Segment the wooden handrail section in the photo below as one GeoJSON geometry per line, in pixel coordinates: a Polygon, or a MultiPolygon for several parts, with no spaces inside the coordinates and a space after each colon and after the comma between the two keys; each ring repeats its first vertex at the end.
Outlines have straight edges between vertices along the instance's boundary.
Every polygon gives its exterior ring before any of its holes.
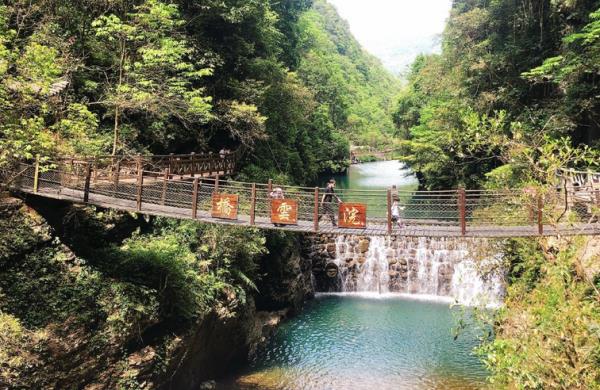
{"type": "Polygon", "coordinates": [[[239,156],[236,152],[229,156],[214,156],[210,159],[197,155],[190,157],[139,156],[135,159],[98,158],[85,160],[66,159],[44,164],[18,164],[2,173],[12,190],[44,197],[139,213],[222,224],[313,233],[410,236],[427,237],[520,237],[550,235],[600,235],[600,190],[599,186],[551,187],[532,192],[527,189],[497,190],[395,191],[393,197],[389,189],[359,190],[336,190],[336,194],[342,199],[342,204],[321,204],[322,189],[279,185],[238,182],[226,179],[235,172],[239,156]],[[297,219],[288,223],[272,223],[272,191],[274,187],[283,189],[282,196],[297,208],[289,215],[290,205],[286,204],[282,209],[286,217],[292,215],[297,219]],[[228,196],[235,198],[235,219],[215,218],[213,203],[218,193],[224,200],[228,196]],[[398,202],[404,229],[391,224],[391,202],[398,202]],[[343,204],[356,205],[351,211],[344,214],[344,229],[332,224],[331,218],[341,220],[343,204]],[[350,228],[354,218],[364,218],[357,229],[350,228]],[[568,222],[559,222],[565,213],[565,204],[569,215],[568,222]]]}

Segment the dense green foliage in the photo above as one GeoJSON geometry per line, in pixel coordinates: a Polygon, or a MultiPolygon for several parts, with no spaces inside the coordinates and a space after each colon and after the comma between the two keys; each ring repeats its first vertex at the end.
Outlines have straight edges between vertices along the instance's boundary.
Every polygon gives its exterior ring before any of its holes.
{"type": "MultiPolygon", "coordinates": [[[[323,171],[336,171],[348,165],[349,143],[385,148],[393,141],[426,188],[478,187],[499,188],[552,182],[556,170],[565,166],[600,168],[600,2],[589,0],[455,0],[439,54],[420,56],[414,63],[403,92],[378,61],[363,51],[346,24],[325,0],[80,0],[6,0],[0,6],[0,166],[40,154],[45,158],[67,154],[199,152],[244,146],[247,151],[240,179],[264,181],[271,177],[280,183],[310,183],[323,171]]],[[[177,332],[214,310],[227,317],[246,304],[261,278],[257,261],[266,251],[265,235],[257,231],[156,220],[149,223],[123,215],[75,209],[54,225],[61,226],[60,241],[38,227],[43,224],[36,217],[22,213],[0,219],[0,387],[78,387],[80,379],[107,372],[115,387],[136,388],[136,378],[122,377],[115,363],[130,364],[122,358],[148,340],[164,348],[181,334],[177,332]]],[[[495,386],[529,389],[598,388],[600,370],[598,284],[582,267],[580,243],[540,241],[511,241],[505,254],[510,271],[507,304],[493,319],[497,337],[480,347],[495,386]]],[[[276,238],[277,248],[286,248],[287,236],[276,238]]]]}
{"type": "Polygon", "coordinates": [[[509,281],[508,296],[504,307],[497,315],[495,340],[485,343],[478,351],[483,358],[491,374],[491,380],[495,388],[502,387],[525,389],[600,389],[600,347],[598,329],[600,314],[598,304],[600,297],[598,279],[593,280],[590,270],[597,270],[598,254],[594,257],[586,256],[584,250],[590,248],[583,238],[572,240],[559,241],[515,240],[508,243],[505,254],[509,269],[509,281]]]}
{"type": "MultiPolygon", "coordinates": [[[[163,220],[151,225],[124,215],[95,213],[90,210],[72,209],[63,220],[61,237],[67,245],[52,240],[51,232],[38,215],[24,212],[2,213],[0,224],[4,232],[0,237],[0,247],[8,249],[0,255],[0,338],[3,346],[0,350],[0,386],[15,388],[78,387],[90,379],[85,376],[96,377],[106,371],[121,370],[116,364],[132,345],[147,340],[167,348],[175,332],[180,332],[183,326],[199,321],[217,307],[221,316],[232,316],[246,304],[247,296],[255,290],[254,282],[259,279],[257,261],[265,252],[265,238],[258,232],[246,229],[226,229],[216,226],[203,226],[192,223],[175,223],[163,220]],[[77,350],[76,358],[67,357],[77,350]],[[120,236],[130,236],[122,242],[120,236]]],[[[106,386],[116,385],[120,375],[114,375],[106,386]]],[[[160,365],[154,368],[160,373],[160,365]]]]}
{"type": "Polygon", "coordinates": [[[259,179],[278,177],[283,181],[310,182],[321,172],[341,170],[348,162],[348,139],[379,142],[393,127],[387,114],[397,83],[378,62],[361,49],[333,8],[319,0],[312,8],[312,1],[217,1],[213,0],[193,1],[128,0],[103,2],[58,0],[34,2],[9,0],[0,7],[0,164],[40,154],[44,157],[66,154],[199,152],[247,146],[246,175],[259,179]]]}
{"type": "Polygon", "coordinates": [[[377,59],[365,52],[353,36],[346,22],[341,19],[333,7],[323,0],[316,0],[312,10],[303,14],[300,20],[300,50],[303,55],[298,71],[300,76],[315,93],[323,111],[329,113],[329,119],[334,127],[345,134],[354,144],[378,147],[384,146],[390,141],[394,128],[391,116],[393,102],[400,88],[399,81],[388,73],[377,59]]]}
{"type": "MultiPolygon", "coordinates": [[[[598,83],[600,56],[600,3],[596,1],[502,0],[455,0],[443,37],[441,54],[419,56],[414,63],[394,114],[398,140],[397,145],[426,188],[435,189],[462,186],[470,188],[516,188],[523,186],[556,183],[556,169],[568,167],[599,170],[600,166],[600,100],[598,83]]],[[[485,337],[478,351],[489,369],[493,388],[530,389],[597,389],[600,382],[599,301],[597,276],[598,252],[581,240],[533,239],[509,241],[503,254],[509,270],[506,304],[498,313],[485,312],[486,329],[494,328],[494,338],[485,337]]]]}
{"type": "MultiPolygon", "coordinates": [[[[419,174],[423,184],[429,188],[447,188],[458,185],[480,187],[485,184],[486,176],[502,176],[511,183],[546,180],[545,172],[554,167],[541,158],[541,154],[558,155],[565,153],[565,147],[594,146],[600,137],[600,108],[598,96],[598,71],[600,39],[598,32],[598,3],[593,1],[576,2],[539,0],[523,1],[488,1],[456,0],[453,5],[452,13],[443,36],[443,49],[440,55],[420,56],[413,65],[408,86],[401,96],[394,116],[401,139],[400,147],[405,153],[405,158],[419,174]]],[[[597,155],[584,151],[570,163],[584,167],[599,167],[597,155]]]]}
{"type": "MultiPolygon", "coordinates": [[[[0,167],[40,154],[44,160],[63,155],[205,152],[243,147],[246,152],[239,177],[253,180],[301,183],[313,182],[320,172],[342,170],[349,162],[349,141],[378,143],[394,129],[388,112],[398,83],[384,71],[380,63],[361,49],[344,23],[326,2],[305,0],[181,0],[39,1],[7,0],[0,5],[0,167]]],[[[44,225],[43,219],[18,213],[0,218],[0,375],[0,387],[78,388],[96,379],[108,388],[139,388],[129,359],[150,342],[158,355],[150,361],[156,372],[143,375],[162,374],[181,337],[208,314],[227,319],[251,308],[261,277],[257,260],[267,252],[266,237],[258,231],[158,220],[149,221],[96,210],[74,208],[64,215],[44,215],[55,222],[58,238],[50,231],[39,232],[33,226],[44,225]]],[[[274,242],[290,254],[298,243],[283,234],[274,242]]],[[[297,298],[287,290],[276,303],[283,308],[297,298]]],[[[267,259],[273,263],[280,261],[277,252],[267,259]]],[[[268,287],[279,292],[274,279],[268,287]]]]}

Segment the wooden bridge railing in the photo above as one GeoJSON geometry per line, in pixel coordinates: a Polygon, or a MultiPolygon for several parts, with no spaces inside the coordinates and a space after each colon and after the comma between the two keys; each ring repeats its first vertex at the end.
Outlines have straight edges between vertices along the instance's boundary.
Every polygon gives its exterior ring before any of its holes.
{"type": "MultiPolygon", "coordinates": [[[[519,189],[499,191],[470,191],[461,189],[444,191],[400,191],[393,195],[390,190],[337,190],[336,194],[346,203],[360,203],[366,206],[366,228],[358,230],[342,229],[331,225],[326,207],[321,204],[323,189],[287,186],[281,186],[286,199],[297,201],[297,223],[276,228],[299,231],[387,235],[392,234],[452,236],[527,236],[557,233],[558,223],[568,223],[570,227],[591,224],[594,231],[600,233],[600,225],[597,214],[600,203],[600,189],[581,187],[548,188],[543,192],[519,189]],[[402,220],[409,227],[401,231],[391,223],[391,199],[397,199],[402,210],[402,220]]],[[[44,196],[94,204],[104,207],[181,218],[191,218],[206,221],[273,228],[270,192],[274,184],[245,183],[222,179],[221,173],[233,167],[226,157],[222,163],[208,163],[191,159],[170,161],[184,161],[163,170],[147,170],[149,163],[139,159],[135,171],[129,161],[119,166],[105,163],[100,159],[82,164],[64,160],[47,166],[21,164],[5,174],[9,178],[17,172],[23,173],[11,183],[13,189],[44,196]],[[235,220],[212,218],[213,194],[236,195],[237,216],[235,220]],[[182,178],[181,174],[194,171],[213,172],[214,177],[191,174],[182,178]]],[[[157,165],[163,167],[170,156],[164,156],[157,165]]]]}
{"type": "Polygon", "coordinates": [[[231,175],[235,172],[243,150],[239,149],[221,156],[217,154],[209,154],[159,155],[145,156],[141,155],[131,156],[98,156],[85,158],[79,157],[64,158],[54,162],[49,162],[45,165],[59,167],[59,169],[70,173],[76,177],[84,176],[89,166],[92,173],[92,182],[111,180],[115,182],[131,180],[136,180],[139,171],[143,171],[145,176],[162,176],[166,174],[171,178],[179,176],[179,178],[200,176],[201,177],[213,177],[217,175],[231,175]]]}

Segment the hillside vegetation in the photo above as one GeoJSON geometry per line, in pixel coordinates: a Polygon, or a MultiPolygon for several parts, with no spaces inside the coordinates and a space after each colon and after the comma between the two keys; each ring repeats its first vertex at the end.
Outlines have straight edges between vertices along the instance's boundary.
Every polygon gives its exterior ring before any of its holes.
{"type": "Polygon", "coordinates": [[[420,56],[415,62],[408,77],[409,84],[400,98],[394,115],[404,159],[417,172],[425,188],[450,188],[462,185],[472,189],[487,186],[514,186],[531,181],[551,182],[555,168],[567,166],[596,169],[600,167],[598,142],[600,138],[600,93],[598,80],[600,59],[600,14],[598,1],[549,1],[545,0],[501,1],[456,0],[443,35],[441,54],[420,56]]]}
{"type": "MultiPolygon", "coordinates": [[[[244,146],[246,151],[239,179],[304,184],[313,182],[321,172],[339,171],[349,164],[349,139],[360,140],[391,131],[389,108],[396,84],[377,61],[362,51],[334,10],[323,2],[300,1],[242,0],[163,1],[159,0],[59,0],[37,1],[9,0],[0,4],[0,168],[40,155],[44,162],[57,156],[74,155],[205,152],[244,146]],[[370,127],[370,119],[384,124],[370,127]]],[[[106,388],[139,389],[189,381],[188,388],[197,388],[197,381],[221,375],[252,349],[252,334],[262,337],[262,328],[256,326],[254,296],[266,310],[282,310],[301,303],[312,287],[303,288],[295,236],[263,233],[256,230],[212,227],[192,222],[169,221],[62,204],[36,205],[43,216],[18,202],[2,201],[0,214],[0,388],[106,388]],[[187,352],[198,345],[204,348],[196,353],[187,352]]]]}
{"type": "Polygon", "coordinates": [[[311,10],[303,14],[299,22],[301,34],[299,43],[302,56],[298,72],[300,76],[311,89],[315,91],[316,97],[324,111],[328,112],[333,126],[338,129],[355,144],[379,147],[388,145],[393,134],[394,126],[391,115],[395,99],[400,89],[399,81],[386,70],[378,59],[365,52],[353,36],[348,25],[337,13],[334,7],[323,0],[316,0],[311,10]]]}
{"type": "MultiPolygon", "coordinates": [[[[600,3],[596,1],[498,0],[455,0],[443,37],[441,54],[419,56],[412,66],[407,85],[399,98],[394,116],[397,127],[397,143],[405,160],[418,175],[422,186],[428,189],[447,189],[461,186],[474,189],[543,188],[558,183],[556,173],[561,167],[600,171],[600,3]]],[[[507,240],[503,252],[507,273],[507,294],[504,307],[496,313],[483,312],[486,333],[478,351],[489,369],[492,388],[523,389],[598,389],[600,385],[600,340],[598,329],[600,318],[600,279],[598,272],[600,253],[597,240],[559,237],[507,240]]],[[[590,223],[597,223],[600,213],[597,207],[591,210],[590,223]]]]}
{"type": "Polygon", "coordinates": [[[259,180],[271,177],[303,184],[315,179],[319,172],[340,170],[346,166],[348,158],[348,140],[382,142],[382,134],[388,134],[394,129],[388,114],[398,84],[374,58],[363,51],[333,8],[323,1],[239,1],[235,0],[219,1],[79,1],[57,0],[38,2],[11,0],[0,6],[0,164],[40,154],[46,158],[56,155],[74,154],[199,152],[246,146],[248,151],[244,176],[259,180]]]}

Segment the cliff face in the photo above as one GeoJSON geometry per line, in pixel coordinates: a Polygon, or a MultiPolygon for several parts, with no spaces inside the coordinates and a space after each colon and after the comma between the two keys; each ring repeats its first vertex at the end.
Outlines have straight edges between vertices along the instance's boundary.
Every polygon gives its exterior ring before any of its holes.
{"type": "MultiPolygon", "coordinates": [[[[0,339],[6,347],[0,355],[0,388],[112,388],[127,381],[127,360],[138,348],[132,347],[146,330],[159,324],[155,314],[156,300],[143,287],[111,278],[82,258],[59,238],[56,231],[46,218],[27,203],[15,198],[3,197],[0,201],[0,339]]],[[[57,203],[44,211],[61,221],[63,227],[78,226],[84,209],[57,203]]],[[[130,218],[122,217],[116,222],[119,226],[136,225],[130,218]]]]}
{"type": "Polygon", "coordinates": [[[304,242],[301,237],[278,232],[269,232],[266,241],[268,252],[260,261],[260,279],[257,284],[257,291],[253,298],[232,316],[224,307],[217,307],[185,336],[177,340],[177,355],[168,371],[172,373],[168,381],[161,385],[166,389],[199,389],[204,381],[222,377],[245,364],[256,351],[257,347],[273,333],[282,320],[300,310],[304,302],[315,295],[311,281],[311,260],[301,255],[304,242]]]}
{"type": "Polygon", "coordinates": [[[261,278],[256,291],[242,300],[227,287],[207,312],[190,322],[164,317],[160,292],[113,264],[124,259],[113,258],[107,247],[151,228],[152,221],[125,214],[106,212],[57,202],[38,204],[34,197],[25,201],[5,196],[0,201],[0,345],[0,388],[81,388],[88,389],[139,388],[145,389],[156,388],[196,389],[204,381],[218,378],[245,362],[257,347],[289,312],[298,309],[304,300],[311,296],[310,269],[300,257],[300,241],[289,236],[270,235],[265,243],[270,253],[259,261],[261,278]]]}

